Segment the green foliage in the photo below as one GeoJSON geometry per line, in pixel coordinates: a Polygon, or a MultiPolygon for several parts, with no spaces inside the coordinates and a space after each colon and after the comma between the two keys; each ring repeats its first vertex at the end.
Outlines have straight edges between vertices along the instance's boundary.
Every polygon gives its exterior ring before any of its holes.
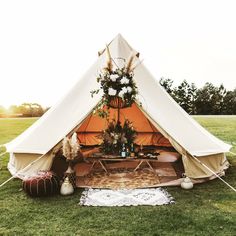
{"type": "Polygon", "coordinates": [[[168,78],[166,79],[162,77],[160,80],[160,82],[159,82],[165,89],[171,96],[173,92],[173,80],[172,80],[168,78]]]}
{"type": "MultiPolygon", "coordinates": [[[[37,198],[33,199],[27,196],[21,189],[21,181],[16,178],[0,189],[0,235],[79,235],[83,236],[112,235],[151,235],[195,236],[202,235],[231,236],[235,235],[236,229],[236,200],[235,193],[232,191],[219,180],[214,180],[207,183],[196,185],[191,191],[183,190],[178,187],[168,187],[167,189],[176,200],[176,204],[171,205],[159,206],[119,207],[82,207],[78,205],[82,189],[77,190],[75,194],[71,196],[64,197],[60,195],[46,198],[37,198]]],[[[197,116],[197,120],[211,132],[224,140],[236,145],[236,116],[226,117],[209,116],[211,117],[197,116]]],[[[18,135],[27,127],[36,120],[31,118],[24,119],[0,119],[0,143],[8,142],[13,138],[18,135]]],[[[227,155],[232,165],[226,173],[225,180],[235,187],[236,185],[236,158],[231,155],[227,155]]],[[[3,166],[0,170],[0,184],[11,176],[6,167],[9,157],[7,153],[3,158],[3,166]]],[[[236,153],[236,146],[231,150],[236,153]]]]}
{"type": "Polygon", "coordinates": [[[196,86],[192,83],[191,86],[185,79],[178,87],[173,90],[173,95],[175,99],[178,103],[184,110],[190,114],[195,114],[195,109],[194,105],[196,97],[196,90],[197,90],[196,86]]]}
{"type": "Polygon", "coordinates": [[[234,91],[227,91],[224,97],[222,107],[222,114],[236,114],[236,89],[232,90],[234,91]]]}
{"type": "Polygon", "coordinates": [[[219,87],[215,86],[211,83],[207,83],[201,88],[197,88],[194,83],[190,84],[185,80],[178,85],[177,87],[173,87],[173,80],[166,78],[168,79],[161,78],[160,83],[166,90],[183,109],[188,113],[194,115],[194,114],[205,115],[210,114],[214,115],[223,114],[236,114],[236,88],[232,91],[227,91],[222,84],[219,87]]]}
{"type": "Polygon", "coordinates": [[[131,72],[127,72],[127,68],[123,67],[124,68],[113,70],[115,71],[110,71],[106,69],[102,71],[99,75],[97,79],[97,81],[100,85],[100,89],[90,91],[92,98],[96,93],[97,95],[101,89],[103,93],[102,98],[102,99],[100,103],[95,109],[101,117],[106,117],[106,113],[105,115],[102,107],[107,106],[109,109],[110,103],[114,98],[114,97],[118,97],[122,99],[125,103],[127,106],[131,106],[135,99],[138,91],[135,83],[133,79],[133,73],[131,72]]]}
{"type": "Polygon", "coordinates": [[[120,151],[122,147],[122,144],[125,144],[129,149],[131,148],[131,144],[133,143],[137,133],[133,127],[131,122],[129,120],[125,120],[125,121],[122,127],[119,121],[118,123],[114,120],[108,124],[108,125],[107,129],[102,133],[101,137],[103,141],[101,145],[101,149],[103,153],[110,154],[119,154],[120,151]]]}
{"type": "Polygon", "coordinates": [[[212,84],[210,83],[206,83],[203,87],[197,91],[197,97],[195,103],[197,114],[222,114],[222,110],[224,102],[224,98],[226,93],[226,91],[222,84],[220,87],[216,87],[212,84]]]}
{"type": "Polygon", "coordinates": [[[39,117],[43,115],[46,111],[46,109],[44,110],[40,104],[36,103],[24,103],[18,106],[14,105],[13,105],[6,109],[1,106],[0,107],[0,117],[39,117]]]}
{"type": "Polygon", "coordinates": [[[23,104],[16,108],[16,111],[21,114],[22,114],[23,117],[37,117],[42,116],[44,112],[43,108],[39,104],[35,103],[23,103],[23,104]]]}

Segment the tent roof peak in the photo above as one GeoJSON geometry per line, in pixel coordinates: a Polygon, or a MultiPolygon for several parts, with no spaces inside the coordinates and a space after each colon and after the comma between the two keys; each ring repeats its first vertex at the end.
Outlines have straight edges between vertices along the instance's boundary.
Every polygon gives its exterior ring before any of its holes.
{"type": "MultiPolygon", "coordinates": [[[[135,52],[137,51],[133,49],[122,35],[120,33],[111,41],[107,45],[110,51],[112,58],[122,58],[126,59],[134,50],[135,52]]],[[[106,48],[103,48],[102,50],[98,52],[99,57],[100,56],[105,52],[106,48]]],[[[138,53],[137,54],[138,56],[138,53]]]]}

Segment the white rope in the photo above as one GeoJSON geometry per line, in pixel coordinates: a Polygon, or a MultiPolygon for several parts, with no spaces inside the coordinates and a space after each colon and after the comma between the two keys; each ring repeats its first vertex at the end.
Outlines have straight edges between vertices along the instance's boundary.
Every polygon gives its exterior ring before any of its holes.
{"type": "Polygon", "coordinates": [[[18,174],[22,171],[31,166],[41,159],[41,158],[45,156],[47,154],[44,154],[42,155],[35,160],[30,163],[22,169],[20,170],[11,177],[4,182],[0,185],[0,188],[10,181],[11,180],[16,177],[17,177],[18,174]]]}
{"type": "Polygon", "coordinates": [[[6,184],[7,183],[14,178],[16,177],[14,176],[11,177],[0,185],[0,188],[6,184]]]}
{"type": "MultiPolygon", "coordinates": [[[[3,165],[2,164],[2,159],[0,159],[0,168],[1,170],[3,165]]],[[[0,157],[4,156],[7,152],[7,151],[1,154],[0,153],[0,157]]]]}
{"type": "MultiPolygon", "coordinates": [[[[2,163],[2,159],[0,159],[0,171],[2,168],[3,164],[2,163]]],[[[4,156],[7,152],[7,151],[1,154],[0,153],[0,157],[4,156]]]]}
{"type": "Polygon", "coordinates": [[[207,166],[194,156],[192,156],[195,160],[203,166],[213,174],[223,182],[230,188],[235,192],[236,192],[236,189],[224,180],[217,174],[207,166]]]}
{"type": "MultiPolygon", "coordinates": [[[[7,151],[3,152],[5,153],[0,154],[0,157],[7,153],[7,151]]],[[[1,147],[5,147],[5,144],[1,144],[0,147],[1,149],[1,147]]]]}
{"type": "Polygon", "coordinates": [[[0,153],[0,157],[6,154],[7,152],[8,151],[5,152],[1,154],[0,153]]]}

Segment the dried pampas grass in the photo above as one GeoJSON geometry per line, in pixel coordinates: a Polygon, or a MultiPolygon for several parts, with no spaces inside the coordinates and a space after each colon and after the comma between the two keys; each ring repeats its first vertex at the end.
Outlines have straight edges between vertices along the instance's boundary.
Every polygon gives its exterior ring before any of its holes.
{"type": "Polygon", "coordinates": [[[79,149],[80,151],[80,146],[77,139],[77,135],[78,134],[74,133],[71,138],[66,137],[63,139],[63,143],[61,144],[63,144],[62,148],[63,154],[66,158],[68,160],[73,160],[77,157],[78,153],[79,149]]]}
{"type": "Polygon", "coordinates": [[[112,60],[111,55],[109,49],[109,48],[106,44],[106,68],[110,71],[112,71],[112,60]]]}
{"type": "Polygon", "coordinates": [[[132,51],[127,61],[126,69],[127,73],[130,73],[132,70],[131,69],[133,61],[135,56],[135,53],[136,52],[132,51]]]}
{"type": "Polygon", "coordinates": [[[61,144],[63,144],[62,148],[63,152],[63,154],[68,160],[70,157],[71,149],[70,145],[70,141],[68,137],[66,137],[63,139],[63,143],[61,144]]]}
{"type": "Polygon", "coordinates": [[[71,152],[71,158],[74,159],[78,154],[79,149],[80,151],[80,146],[77,139],[77,134],[75,133],[74,132],[70,140],[71,152]]]}
{"type": "Polygon", "coordinates": [[[130,71],[133,71],[144,61],[142,60],[140,61],[135,64],[134,63],[130,69],[130,71]]]}

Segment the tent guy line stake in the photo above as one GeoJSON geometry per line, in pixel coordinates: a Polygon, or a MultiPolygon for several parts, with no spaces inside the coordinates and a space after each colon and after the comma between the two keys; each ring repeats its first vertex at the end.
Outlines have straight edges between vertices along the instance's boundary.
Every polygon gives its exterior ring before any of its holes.
{"type": "Polygon", "coordinates": [[[236,192],[236,189],[224,180],[217,174],[207,166],[194,156],[192,156],[195,160],[203,166],[212,173],[224,183],[235,192],[236,192]]]}
{"type": "Polygon", "coordinates": [[[12,176],[0,185],[0,189],[2,187],[11,180],[16,177],[17,177],[18,174],[22,171],[31,166],[41,159],[41,158],[45,156],[47,154],[44,154],[40,156],[35,160],[30,163],[22,169],[17,172],[12,176]]]}

